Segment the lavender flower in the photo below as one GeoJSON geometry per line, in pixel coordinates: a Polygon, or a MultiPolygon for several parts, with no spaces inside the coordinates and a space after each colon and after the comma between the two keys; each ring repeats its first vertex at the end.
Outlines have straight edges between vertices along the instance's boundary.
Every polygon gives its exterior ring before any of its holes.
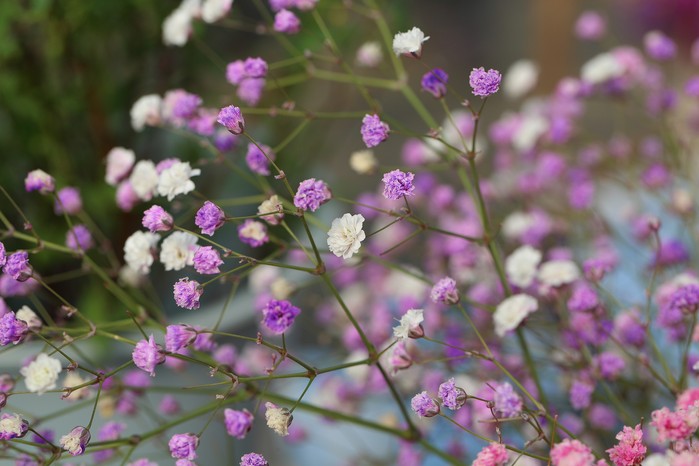
{"type": "Polygon", "coordinates": [[[33,272],[29,263],[28,254],[26,251],[16,251],[7,257],[3,270],[4,273],[10,276],[16,281],[23,282],[29,279],[33,272]]]}
{"type": "Polygon", "coordinates": [[[170,325],[166,327],[165,346],[166,351],[173,353],[179,353],[179,352],[193,343],[197,337],[197,331],[188,325],[179,324],[177,325],[170,325]]]}
{"type": "Polygon", "coordinates": [[[502,417],[513,417],[517,416],[521,413],[523,404],[521,397],[517,394],[509,383],[505,382],[497,385],[496,387],[493,401],[495,406],[494,408],[502,417]]]}
{"type": "Polygon", "coordinates": [[[269,241],[269,237],[267,233],[267,228],[264,223],[251,219],[247,219],[244,223],[238,226],[238,238],[244,243],[252,247],[258,247],[264,245],[269,241]]]}
{"type": "Polygon", "coordinates": [[[165,355],[160,345],[155,343],[153,335],[151,334],[148,340],[140,340],[136,345],[132,353],[132,358],[135,365],[139,368],[148,373],[153,377],[155,376],[155,368],[156,366],[165,362],[165,355]]]}
{"type": "Polygon", "coordinates": [[[82,210],[82,201],[79,190],[73,187],[65,187],[56,192],[56,200],[54,206],[54,212],[58,215],[65,214],[74,215],[78,213],[82,210]]]}
{"type": "Polygon", "coordinates": [[[273,27],[275,31],[280,32],[286,34],[295,34],[299,32],[301,27],[301,23],[297,16],[290,11],[285,9],[282,9],[275,14],[273,27]]]}
{"type": "Polygon", "coordinates": [[[699,285],[689,284],[679,288],[672,294],[668,305],[670,308],[678,310],[686,314],[695,314],[699,308],[699,285]]]}
{"type": "Polygon", "coordinates": [[[440,99],[446,95],[447,91],[448,74],[443,70],[439,68],[436,68],[424,74],[421,80],[421,86],[423,90],[432,94],[435,98],[440,99]]]}
{"type": "Polygon", "coordinates": [[[671,60],[676,54],[676,45],[670,38],[660,31],[649,31],[644,37],[644,44],[646,52],[652,58],[659,61],[664,61],[671,60]]]}
{"type": "Polygon", "coordinates": [[[389,125],[381,121],[378,115],[372,115],[366,114],[362,121],[361,133],[363,141],[368,148],[375,147],[387,139],[390,131],[389,125]]]}
{"type": "Polygon", "coordinates": [[[172,458],[192,460],[197,458],[196,448],[198,447],[199,439],[195,434],[189,433],[182,434],[176,434],[172,436],[168,443],[172,458]]]}
{"type": "Polygon", "coordinates": [[[487,97],[497,92],[498,92],[502,76],[497,70],[491,69],[486,72],[483,67],[478,68],[474,68],[470,74],[469,81],[471,87],[474,95],[481,97],[487,97]]]}
{"type": "Polygon", "coordinates": [[[193,261],[195,270],[199,273],[204,274],[216,274],[220,273],[219,266],[223,264],[223,263],[217,250],[210,246],[204,246],[198,248],[195,252],[193,261]]]}
{"type": "Polygon", "coordinates": [[[254,78],[262,78],[266,77],[268,70],[268,66],[267,62],[263,59],[259,57],[249,57],[244,61],[243,66],[243,71],[247,77],[254,78]]]}
{"type": "Polygon", "coordinates": [[[159,404],[159,408],[161,412],[167,415],[175,415],[181,412],[181,408],[179,403],[176,398],[172,395],[165,395],[161,400],[159,404]]]}
{"type": "Polygon", "coordinates": [[[28,430],[28,422],[25,420],[18,414],[3,413],[0,417],[0,440],[7,440],[24,437],[28,430]]]}
{"type": "Polygon", "coordinates": [[[412,397],[411,403],[411,407],[414,412],[420,417],[431,417],[435,416],[440,413],[440,409],[438,403],[428,395],[426,391],[424,391],[412,397]]]}
{"type": "Polygon", "coordinates": [[[382,180],[385,185],[383,192],[384,197],[390,200],[397,200],[404,196],[410,196],[414,195],[415,187],[413,183],[414,178],[414,174],[410,172],[403,172],[397,169],[384,174],[382,180]]]}
{"type": "Polygon", "coordinates": [[[11,343],[14,344],[18,344],[24,340],[29,330],[26,322],[17,318],[14,312],[9,312],[0,317],[0,346],[5,346],[11,343]]]}
{"type": "Polygon", "coordinates": [[[73,456],[78,456],[84,453],[87,443],[89,443],[91,436],[89,430],[81,426],[73,428],[70,433],[61,437],[60,442],[61,447],[73,456]]]}
{"type": "Polygon", "coordinates": [[[243,116],[239,107],[233,106],[233,105],[222,108],[219,112],[217,119],[217,122],[224,126],[230,133],[237,135],[242,134],[245,130],[245,122],[243,116]]]}
{"type": "Polygon", "coordinates": [[[207,200],[202,207],[197,212],[195,216],[195,224],[201,228],[202,234],[213,236],[214,232],[225,224],[225,214],[222,209],[215,204],[207,200]]]}
{"type": "Polygon", "coordinates": [[[250,143],[247,150],[246,157],[246,162],[251,171],[260,175],[266,176],[270,174],[270,163],[275,159],[275,155],[270,147],[265,145],[258,145],[250,143]]]}
{"type": "Polygon", "coordinates": [[[198,96],[184,91],[182,91],[177,93],[172,106],[172,115],[176,118],[188,119],[194,116],[202,102],[202,99],[198,96]]]}
{"type": "Polygon", "coordinates": [[[168,231],[172,229],[174,224],[173,217],[166,211],[161,206],[153,205],[143,213],[142,225],[151,232],[154,233],[158,231],[168,231]]]}
{"type": "Polygon", "coordinates": [[[176,304],[181,307],[187,309],[198,309],[200,305],[199,299],[203,293],[203,289],[197,281],[191,280],[188,278],[183,278],[174,284],[174,296],[176,304]]]}
{"type": "Polygon", "coordinates": [[[28,173],[27,177],[25,179],[25,189],[27,192],[38,191],[42,194],[47,194],[53,192],[55,189],[55,182],[54,178],[42,170],[37,169],[28,173]]]}
{"type": "Polygon", "coordinates": [[[293,306],[289,301],[283,300],[275,300],[273,299],[268,302],[262,310],[263,314],[263,324],[275,334],[281,334],[287,331],[301,311],[298,307],[293,306]]]}
{"type": "Polygon", "coordinates": [[[249,453],[241,456],[240,466],[269,466],[267,461],[261,454],[255,453],[249,453]]]}
{"type": "Polygon", "coordinates": [[[575,33],[578,38],[591,41],[600,39],[606,33],[606,23],[603,17],[595,11],[586,11],[580,15],[575,24],[575,33]]]}
{"type": "Polygon", "coordinates": [[[459,295],[456,283],[451,277],[444,277],[437,282],[433,287],[430,294],[431,300],[436,303],[455,304],[459,302],[459,295]]]}
{"type": "Polygon", "coordinates": [[[301,210],[314,212],[323,204],[331,199],[332,194],[329,188],[325,182],[314,178],[310,178],[301,182],[294,197],[294,205],[301,210]]]}
{"type": "Polygon", "coordinates": [[[7,261],[7,258],[6,249],[3,243],[1,241],[0,243],[0,269],[4,267],[7,261]]]}
{"type": "Polygon", "coordinates": [[[465,403],[467,399],[467,395],[464,389],[455,386],[455,378],[450,378],[449,380],[440,384],[438,391],[438,395],[441,400],[443,405],[448,408],[455,411],[460,409],[465,403]]]}
{"type": "Polygon", "coordinates": [[[570,388],[569,396],[572,407],[577,410],[586,409],[590,404],[591,400],[591,396],[594,391],[595,386],[588,382],[580,380],[574,380],[570,388]]]}
{"type": "Polygon", "coordinates": [[[66,246],[75,251],[85,251],[93,247],[94,243],[93,242],[92,236],[88,228],[83,224],[76,225],[67,232],[66,239],[66,246]]]}
{"type": "Polygon", "coordinates": [[[254,417],[247,409],[240,410],[226,409],[224,411],[224,421],[228,435],[238,439],[243,439],[252,428],[254,417]]]}

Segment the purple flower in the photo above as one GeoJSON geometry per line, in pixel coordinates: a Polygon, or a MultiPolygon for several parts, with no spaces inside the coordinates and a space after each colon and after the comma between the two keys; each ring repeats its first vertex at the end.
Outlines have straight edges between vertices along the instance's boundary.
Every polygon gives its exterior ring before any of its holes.
{"type": "Polygon", "coordinates": [[[431,417],[435,416],[440,413],[440,409],[438,403],[428,395],[426,391],[424,391],[412,397],[411,403],[411,407],[414,412],[420,417],[431,417]]]}
{"type": "Polygon", "coordinates": [[[123,211],[127,212],[131,211],[136,204],[140,201],[140,199],[134,190],[129,180],[125,180],[119,184],[116,191],[115,196],[116,205],[123,211]]]}
{"type": "Polygon", "coordinates": [[[601,377],[607,380],[612,380],[618,377],[625,367],[625,362],[620,356],[610,352],[603,352],[595,356],[594,363],[601,377]]]}
{"type": "Polygon", "coordinates": [[[151,334],[148,340],[143,339],[137,343],[132,353],[132,358],[135,365],[139,368],[148,373],[153,377],[155,376],[155,368],[156,366],[165,362],[165,355],[161,346],[155,343],[153,335],[151,334]]]}
{"type": "Polygon", "coordinates": [[[597,40],[605,34],[606,30],[606,23],[603,17],[595,11],[587,11],[582,13],[576,22],[575,27],[575,33],[578,38],[585,40],[597,40]]]}
{"type": "Polygon", "coordinates": [[[32,269],[29,263],[28,254],[26,251],[16,251],[7,257],[3,270],[4,273],[10,276],[16,281],[23,282],[29,279],[32,274],[32,269]]]}
{"type": "Polygon", "coordinates": [[[169,395],[169,394],[164,396],[159,404],[159,408],[161,412],[167,415],[173,415],[178,414],[181,410],[180,405],[174,395],[169,395]]]}
{"type": "Polygon", "coordinates": [[[177,118],[188,119],[195,115],[202,100],[199,96],[181,90],[176,96],[172,105],[172,115],[177,118]]]}
{"type": "Polygon", "coordinates": [[[170,325],[166,327],[165,346],[167,352],[178,353],[183,349],[192,344],[197,337],[197,330],[187,325],[180,324],[176,325],[170,325]]]}
{"type": "Polygon", "coordinates": [[[240,466],[268,466],[267,460],[261,455],[257,453],[249,453],[241,456],[240,466]]]}
{"type": "Polygon", "coordinates": [[[505,382],[497,385],[493,400],[495,406],[494,408],[502,417],[516,417],[521,413],[523,404],[521,397],[517,394],[509,383],[505,382]]]}
{"type": "Polygon", "coordinates": [[[247,150],[246,157],[246,163],[252,172],[265,176],[270,174],[270,170],[269,168],[271,161],[275,160],[275,155],[270,147],[265,145],[260,145],[259,148],[256,144],[250,143],[247,150]]]}
{"type": "Polygon", "coordinates": [[[192,460],[197,458],[196,448],[198,447],[199,439],[195,434],[189,433],[182,434],[176,434],[172,436],[168,443],[172,458],[192,460]]]}
{"type": "Polygon", "coordinates": [[[591,396],[594,391],[595,386],[588,382],[579,380],[574,380],[569,391],[569,396],[572,407],[577,410],[586,409],[590,404],[591,400],[591,396]]]}
{"type": "Polygon", "coordinates": [[[659,61],[666,61],[672,59],[676,54],[676,46],[673,40],[660,31],[649,31],[644,37],[644,46],[647,54],[652,58],[659,61]]]}
{"type": "Polygon", "coordinates": [[[65,213],[72,215],[79,213],[82,209],[82,201],[79,190],[73,187],[64,187],[56,193],[57,198],[54,205],[54,212],[58,215],[65,213]]]}
{"type": "Polygon", "coordinates": [[[226,80],[234,85],[239,85],[246,76],[245,69],[245,63],[241,60],[237,60],[228,64],[226,70],[226,80]]]}
{"type": "Polygon", "coordinates": [[[38,191],[43,194],[49,193],[55,191],[55,182],[54,178],[42,170],[38,169],[28,173],[25,179],[25,189],[27,192],[38,191]]]}
{"type": "Polygon", "coordinates": [[[273,299],[268,302],[262,310],[263,314],[263,319],[262,323],[274,333],[277,334],[282,334],[293,324],[294,320],[299,314],[301,312],[299,308],[292,305],[289,301],[283,300],[275,300],[273,299]]]}
{"type": "Polygon", "coordinates": [[[329,188],[325,182],[314,178],[310,178],[301,182],[294,197],[294,205],[301,210],[314,212],[324,203],[331,199],[332,194],[329,188]]]}
{"type": "Polygon", "coordinates": [[[191,280],[188,278],[183,278],[174,284],[174,297],[176,304],[180,307],[187,309],[198,309],[200,305],[199,299],[203,293],[203,289],[197,281],[191,280]]]}
{"type": "Polygon", "coordinates": [[[659,251],[650,266],[672,266],[689,260],[689,253],[683,243],[677,240],[669,240],[669,241],[661,243],[659,251]]]}
{"type": "Polygon", "coordinates": [[[630,345],[639,348],[643,347],[645,343],[646,333],[646,328],[641,322],[641,317],[639,311],[636,309],[632,309],[616,316],[614,323],[615,332],[622,343],[630,345]]]}
{"type": "Polygon", "coordinates": [[[361,133],[363,141],[368,148],[375,147],[388,138],[390,130],[389,125],[381,121],[378,115],[374,114],[372,115],[366,114],[362,121],[361,133]]]}
{"type": "Polygon", "coordinates": [[[264,87],[266,83],[266,80],[262,78],[245,78],[240,84],[237,90],[236,95],[243,101],[248,104],[253,106],[257,104],[261,98],[264,87]]]}
{"type": "Polygon", "coordinates": [[[198,248],[195,252],[193,260],[195,270],[201,274],[216,274],[220,273],[219,266],[223,263],[218,252],[212,246],[204,246],[198,248]]]}
{"type": "Polygon", "coordinates": [[[263,59],[259,57],[250,57],[245,60],[243,67],[243,71],[247,77],[252,78],[262,78],[266,77],[268,71],[268,67],[267,62],[263,59]]]}
{"type": "Polygon", "coordinates": [[[0,244],[0,269],[6,265],[7,259],[6,249],[3,243],[1,241],[0,244]]]}
{"type": "Polygon", "coordinates": [[[692,97],[699,97],[699,76],[693,76],[687,81],[684,87],[684,92],[688,95],[692,97]]]}
{"type": "Polygon", "coordinates": [[[83,224],[76,225],[67,232],[66,239],[66,246],[75,251],[85,251],[93,247],[94,243],[93,242],[92,236],[88,228],[83,224]]]}
{"type": "Polygon", "coordinates": [[[448,74],[443,70],[439,68],[436,68],[424,74],[421,81],[421,85],[423,90],[430,93],[436,98],[440,99],[446,95],[447,91],[448,74]]]}
{"type": "Polygon", "coordinates": [[[267,233],[267,228],[264,223],[251,219],[247,219],[244,223],[238,226],[238,238],[244,243],[252,247],[258,247],[264,245],[269,241],[269,237],[267,233]]]}
{"type": "Polygon", "coordinates": [[[275,31],[287,34],[295,34],[300,31],[301,23],[297,16],[290,11],[285,9],[281,9],[275,14],[274,23],[273,27],[275,31]]]}
{"type": "Polygon", "coordinates": [[[86,445],[90,442],[91,435],[88,429],[81,426],[77,426],[68,434],[61,437],[60,442],[61,447],[73,456],[77,456],[82,455],[85,451],[86,445]]]}
{"type": "Polygon", "coordinates": [[[219,112],[217,119],[217,122],[224,126],[230,133],[238,135],[243,133],[245,129],[245,122],[243,116],[239,107],[231,106],[233,105],[222,108],[219,112]]]}
{"type": "Polygon", "coordinates": [[[464,404],[467,398],[465,390],[459,387],[456,387],[454,378],[450,378],[449,380],[440,384],[438,390],[438,395],[445,407],[455,411],[461,408],[464,404]]]}
{"type": "Polygon", "coordinates": [[[146,210],[145,209],[142,221],[142,225],[151,232],[162,231],[167,231],[171,230],[174,224],[173,217],[160,206],[154,205],[146,210]]]}
{"type": "Polygon", "coordinates": [[[686,314],[695,314],[699,308],[699,286],[694,284],[689,284],[679,288],[671,295],[667,306],[686,314]]]}
{"type": "MultiPolygon", "coordinates": [[[[98,432],[98,441],[104,441],[117,440],[126,427],[127,426],[123,423],[111,421],[105,424],[98,432]]],[[[115,453],[117,449],[107,449],[96,451],[93,456],[95,461],[101,463],[110,459],[115,453]]]]}
{"type": "Polygon", "coordinates": [[[0,346],[5,346],[11,343],[17,344],[23,341],[29,331],[27,323],[22,320],[16,318],[15,313],[9,312],[0,317],[0,346]]]}
{"type": "Polygon", "coordinates": [[[430,294],[431,300],[436,303],[455,304],[459,302],[459,295],[456,283],[451,277],[444,277],[437,282],[433,287],[430,294]]]}
{"type": "Polygon", "coordinates": [[[567,304],[569,310],[578,312],[591,311],[599,306],[599,300],[597,294],[594,289],[588,286],[580,286],[574,290],[570,298],[568,299],[567,304]]]}
{"type": "Polygon", "coordinates": [[[414,178],[414,174],[410,172],[403,172],[397,169],[384,174],[382,180],[385,185],[383,192],[384,197],[390,200],[397,200],[404,196],[410,196],[414,195],[415,187],[413,183],[414,178]]]}
{"type": "Polygon", "coordinates": [[[195,224],[201,228],[202,234],[213,236],[214,232],[225,224],[225,214],[222,209],[210,201],[206,201],[202,207],[197,212],[195,216],[195,224]]]}
{"type": "Polygon", "coordinates": [[[233,437],[239,439],[245,438],[246,434],[251,430],[254,417],[247,409],[240,410],[226,409],[224,411],[224,421],[226,428],[228,434],[233,437]]]}
{"type": "Polygon", "coordinates": [[[486,72],[483,67],[479,68],[474,68],[470,74],[469,81],[471,87],[474,95],[482,97],[487,97],[497,92],[498,92],[500,83],[502,78],[500,72],[491,68],[486,72]]]}

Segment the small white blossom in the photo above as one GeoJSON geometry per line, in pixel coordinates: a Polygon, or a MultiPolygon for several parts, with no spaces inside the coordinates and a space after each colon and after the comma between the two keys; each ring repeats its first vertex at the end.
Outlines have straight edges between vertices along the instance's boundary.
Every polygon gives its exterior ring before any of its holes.
{"type": "Polygon", "coordinates": [[[288,436],[288,428],[292,421],[293,417],[287,408],[281,408],[270,402],[266,402],[265,405],[266,410],[265,415],[267,426],[279,435],[284,436],[288,436]]]}
{"type": "Polygon", "coordinates": [[[135,162],[135,155],[134,151],[121,147],[113,147],[107,155],[105,180],[110,186],[115,186],[128,175],[135,162]]]}
{"type": "Polygon", "coordinates": [[[204,22],[213,23],[225,17],[231,8],[233,0],[204,0],[201,9],[201,16],[204,22]]]}
{"type": "Polygon", "coordinates": [[[612,53],[603,53],[594,57],[584,64],[581,69],[581,79],[590,84],[600,84],[620,76],[624,73],[624,68],[612,53]]]}
{"type": "Polygon", "coordinates": [[[330,250],[333,254],[344,259],[349,259],[361,248],[361,242],[367,237],[362,228],[365,219],[361,214],[353,215],[346,213],[340,218],[333,219],[328,235],[327,243],[330,250]]]}
{"type": "Polygon", "coordinates": [[[282,204],[277,194],[275,194],[261,203],[258,207],[258,214],[262,220],[264,220],[271,225],[278,225],[284,217],[282,204]],[[269,214],[267,215],[260,215],[262,214],[269,214]]]}
{"type": "Polygon", "coordinates": [[[350,166],[357,174],[370,174],[376,171],[378,164],[378,162],[372,150],[360,150],[362,151],[357,151],[351,154],[350,159],[350,166]]]}
{"type": "Polygon", "coordinates": [[[160,238],[157,234],[148,232],[136,231],[126,241],[124,247],[124,260],[130,268],[142,275],[148,274],[152,265],[154,260],[153,254],[156,246],[160,238]]]}
{"type": "Polygon", "coordinates": [[[425,333],[422,331],[421,324],[424,320],[423,311],[422,309],[410,309],[400,319],[399,325],[393,328],[393,334],[395,338],[401,340],[409,338],[412,336],[415,337],[421,336],[425,333]]]}
{"type": "Polygon", "coordinates": [[[162,98],[156,94],[151,94],[140,97],[133,105],[130,111],[131,125],[135,131],[142,131],[145,125],[152,126],[157,126],[161,121],[162,98]]]}
{"type": "Polygon", "coordinates": [[[150,160],[142,160],[137,162],[132,171],[129,180],[134,191],[140,200],[146,201],[150,200],[155,192],[158,184],[158,173],[154,163],[150,160]]]}
{"type": "Polygon", "coordinates": [[[285,300],[294,292],[295,288],[292,283],[283,277],[279,277],[271,283],[270,287],[270,291],[274,299],[281,300],[285,300]]]}
{"type": "Polygon", "coordinates": [[[525,245],[514,251],[505,261],[505,268],[508,279],[513,284],[521,288],[526,288],[531,284],[536,276],[538,266],[542,258],[541,252],[529,245],[525,245]]]}
{"type": "Polygon", "coordinates": [[[538,303],[535,298],[525,294],[518,294],[509,297],[500,303],[497,307],[493,315],[493,319],[496,333],[499,337],[503,337],[508,331],[516,329],[527,316],[538,309],[538,303]]]}
{"type": "Polygon", "coordinates": [[[19,414],[13,413],[0,419],[0,438],[14,438],[23,436],[27,430],[27,426],[26,422],[19,414]]]}
{"type": "Polygon", "coordinates": [[[194,254],[197,247],[197,237],[189,233],[180,231],[175,231],[162,241],[160,255],[160,262],[163,264],[166,271],[173,270],[181,270],[186,266],[193,265],[194,254]]]}
{"type": "MultiPolygon", "coordinates": [[[[79,386],[87,382],[87,379],[83,379],[76,371],[71,371],[65,376],[63,383],[63,388],[70,388],[79,386]]],[[[64,396],[64,399],[71,401],[75,401],[87,398],[90,394],[90,386],[88,385],[83,387],[76,389],[72,391],[68,394],[64,396]]]]}
{"type": "MultiPolygon", "coordinates": [[[[142,273],[128,265],[124,265],[126,266],[121,267],[118,274],[118,279],[119,283],[131,287],[136,288],[142,285],[144,276],[142,273]]],[[[150,256],[152,260],[152,253],[150,256]]]]}
{"type": "Polygon", "coordinates": [[[56,382],[62,369],[61,364],[59,360],[51,357],[44,353],[40,353],[36,358],[26,366],[20,369],[20,373],[24,378],[25,384],[30,392],[34,392],[40,395],[49,390],[56,388],[56,382]]]}
{"type": "Polygon", "coordinates": [[[37,331],[41,329],[43,324],[41,320],[37,314],[30,308],[24,304],[16,313],[16,318],[25,322],[31,331],[37,331]]]}
{"type": "Polygon", "coordinates": [[[547,119],[540,115],[536,114],[525,114],[512,139],[512,144],[515,149],[522,152],[531,150],[542,136],[549,130],[549,123],[547,119]]]}
{"type": "Polygon", "coordinates": [[[535,225],[535,217],[531,213],[519,211],[515,211],[503,220],[502,229],[503,234],[509,239],[517,239],[527,232],[531,228],[535,225]]]}
{"type": "Polygon", "coordinates": [[[569,260],[553,260],[545,263],[540,267],[537,278],[545,287],[556,287],[572,283],[580,277],[580,272],[578,266],[573,262],[569,260]]]}
{"type": "Polygon", "coordinates": [[[364,43],[357,51],[356,56],[356,61],[358,65],[370,68],[378,66],[383,59],[383,55],[381,43],[374,41],[364,43]]]}
{"type": "Polygon", "coordinates": [[[424,33],[417,27],[414,27],[407,32],[395,34],[392,47],[396,55],[407,54],[413,54],[420,55],[423,42],[427,41],[430,37],[425,37],[424,33]]]}
{"type": "Polygon", "coordinates": [[[61,437],[59,442],[62,448],[67,451],[73,456],[77,456],[81,455],[85,452],[85,448],[91,437],[89,430],[83,427],[79,426],[74,428],[71,432],[61,437]]]}
{"type": "Polygon", "coordinates": [[[184,0],[181,5],[165,18],[162,27],[162,35],[163,43],[168,46],[174,45],[177,46],[185,46],[192,31],[192,19],[200,13],[200,0],[184,0]]]}
{"type": "Polygon", "coordinates": [[[195,186],[190,177],[201,175],[201,169],[192,169],[189,162],[176,162],[161,172],[158,178],[157,185],[157,191],[159,195],[164,196],[170,201],[179,194],[186,194],[194,190],[195,186]]]}
{"type": "Polygon", "coordinates": [[[505,95],[511,98],[516,99],[523,96],[533,89],[537,82],[539,73],[539,68],[537,64],[531,60],[522,59],[513,63],[505,74],[503,79],[502,88],[505,95]]]}

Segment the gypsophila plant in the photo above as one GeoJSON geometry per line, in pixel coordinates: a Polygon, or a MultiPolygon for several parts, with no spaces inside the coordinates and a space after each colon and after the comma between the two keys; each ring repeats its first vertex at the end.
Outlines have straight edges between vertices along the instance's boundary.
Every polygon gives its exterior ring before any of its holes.
{"type": "MultiPolygon", "coordinates": [[[[259,443],[260,452],[250,452],[244,438],[268,433],[294,441],[312,440],[318,422],[328,432],[348,423],[393,439],[376,452],[341,450],[343,464],[400,464],[614,466],[699,464],[699,449],[694,442],[699,427],[698,226],[695,217],[699,76],[680,81],[667,64],[699,63],[699,40],[688,53],[661,31],[648,31],[640,48],[623,44],[588,59],[577,76],[562,78],[552,93],[517,105],[536,85],[540,68],[530,60],[517,61],[504,75],[482,63],[460,63],[451,77],[431,55],[429,37],[418,27],[391,24],[376,0],[345,2],[347,13],[373,27],[373,37],[348,54],[324,19],[337,2],[310,0],[249,1],[263,19],[254,25],[228,0],[185,1],[162,22],[163,42],[170,46],[186,46],[203,22],[255,31],[276,41],[288,57],[274,62],[263,57],[236,57],[219,76],[233,87],[222,97],[196,89],[145,95],[133,104],[130,117],[134,131],[162,132],[197,141],[197,157],[185,162],[164,150],[150,159],[120,146],[107,153],[105,182],[114,187],[116,206],[136,214],[142,227],[115,248],[83,208],[80,190],[37,168],[25,176],[27,197],[58,215],[65,241],[56,241],[35,230],[20,204],[2,187],[0,261],[0,347],[15,369],[0,376],[0,455],[20,465],[73,464],[75,456],[93,464],[192,465],[213,448],[232,451],[241,466],[291,464],[274,442],[259,443]],[[304,149],[293,143],[321,122],[331,122],[355,144],[339,154],[351,170],[340,177],[314,167],[285,171],[304,149]],[[315,108],[320,102],[293,101],[289,88],[321,81],[358,94],[362,99],[345,101],[348,108],[315,108]],[[112,304],[107,314],[76,306],[64,285],[93,276],[112,304]],[[383,96],[402,96],[414,116],[381,104],[383,96]],[[489,115],[487,101],[512,98],[507,114],[489,115]],[[44,255],[62,271],[46,277],[34,258],[44,255]],[[278,119],[298,123],[289,131],[270,131],[278,119]],[[212,176],[217,174],[235,194],[223,197],[212,176]],[[250,316],[254,327],[233,324],[230,316],[250,316]],[[361,177],[368,182],[367,192],[348,185],[361,177]],[[79,425],[60,421],[68,415],[81,416],[79,425]],[[206,443],[221,432],[229,442],[206,443]],[[33,405],[48,397],[50,411],[33,405]],[[390,155],[402,143],[398,165],[390,155]],[[416,65],[425,69],[413,77],[408,71],[416,65]]],[[[583,12],[574,28],[580,40],[597,41],[606,36],[606,20],[596,12],[583,12]]]]}

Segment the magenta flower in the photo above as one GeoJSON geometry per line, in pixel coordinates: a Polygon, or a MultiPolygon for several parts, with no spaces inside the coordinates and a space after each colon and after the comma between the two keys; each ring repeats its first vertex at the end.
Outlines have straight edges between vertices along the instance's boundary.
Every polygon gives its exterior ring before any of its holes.
{"type": "Polygon", "coordinates": [[[637,466],[641,464],[648,449],[642,444],[643,432],[639,424],[633,428],[626,426],[615,436],[619,443],[606,451],[609,455],[611,460],[615,466],[637,466]]]}
{"type": "Polygon", "coordinates": [[[299,308],[292,305],[289,301],[283,300],[275,300],[273,299],[268,302],[262,310],[264,318],[262,322],[269,329],[276,334],[282,334],[292,325],[295,319],[301,312],[299,308]]]}
{"type": "Polygon", "coordinates": [[[247,409],[240,410],[226,409],[224,411],[224,421],[228,435],[238,439],[243,439],[252,428],[254,417],[247,409]]]}
{"type": "Polygon", "coordinates": [[[158,231],[167,231],[171,230],[174,224],[173,217],[163,208],[157,205],[153,205],[143,213],[142,225],[151,232],[154,233],[158,231]]]}
{"type": "Polygon", "coordinates": [[[201,230],[202,234],[213,236],[214,232],[225,224],[225,214],[222,209],[215,204],[207,200],[202,207],[197,212],[195,216],[195,223],[201,230]]]}
{"type": "Polygon", "coordinates": [[[238,135],[243,133],[245,129],[245,122],[243,116],[239,107],[231,106],[233,105],[222,108],[219,112],[217,119],[217,122],[224,126],[230,133],[238,135]]]}
{"type": "Polygon", "coordinates": [[[275,31],[287,34],[295,34],[299,32],[301,27],[301,23],[297,16],[290,11],[285,9],[282,9],[275,14],[274,23],[273,27],[275,31]]]}
{"type": "Polygon", "coordinates": [[[148,340],[143,339],[137,343],[132,353],[132,358],[135,365],[139,368],[148,373],[153,377],[155,376],[155,368],[156,366],[165,362],[165,355],[161,346],[155,343],[153,335],[151,334],[148,340]]]}
{"type": "Polygon", "coordinates": [[[379,116],[375,114],[372,115],[366,114],[362,121],[361,133],[363,141],[368,148],[375,147],[388,138],[390,130],[388,125],[380,120],[379,116]]]}
{"type": "Polygon", "coordinates": [[[79,190],[73,187],[64,187],[56,193],[57,198],[54,205],[54,212],[58,215],[65,213],[72,215],[79,213],[82,209],[82,201],[79,190]]]}
{"type": "Polygon", "coordinates": [[[219,265],[220,267],[223,263],[217,250],[210,246],[203,246],[198,248],[195,252],[193,260],[195,270],[201,274],[215,274],[220,273],[219,265]]]}
{"type": "Polygon", "coordinates": [[[261,455],[257,453],[249,453],[241,456],[240,466],[269,466],[267,460],[261,455]]]}
{"type": "Polygon", "coordinates": [[[174,284],[174,296],[176,304],[180,307],[187,309],[198,309],[200,306],[199,298],[203,293],[203,289],[197,281],[191,280],[188,278],[183,278],[174,284]]]}
{"type": "Polygon", "coordinates": [[[7,256],[3,271],[4,273],[10,276],[16,281],[23,282],[29,279],[32,274],[32,269],[29,263],[28,254],[26,251],[17,251],[8,256],[7,256]]]}
{"type": "Polygon", "coordinates": [[[182,434],[176,434],[172,436],[168,443],[172,458],[192,460],[197,458],[196,448],[198,447],[199,439],[195,434],[189,433],[182,434]]]}
{"type": "Polygon", "coordinates": [[[325,182],[314,178],[310,178],[301,182],[294,197],[294,205],[301,210],[314,212],[323,204],[331,199],[332,194],[329,188],[325,182]]]}
{"type": "Polygon", "coordinates": [[[83,224],[76,225],[67,232],[66,239],[66,246],[75,251],[85,251],[93,247],[94,244],[92,236],[88,228],[83,224]]]}

